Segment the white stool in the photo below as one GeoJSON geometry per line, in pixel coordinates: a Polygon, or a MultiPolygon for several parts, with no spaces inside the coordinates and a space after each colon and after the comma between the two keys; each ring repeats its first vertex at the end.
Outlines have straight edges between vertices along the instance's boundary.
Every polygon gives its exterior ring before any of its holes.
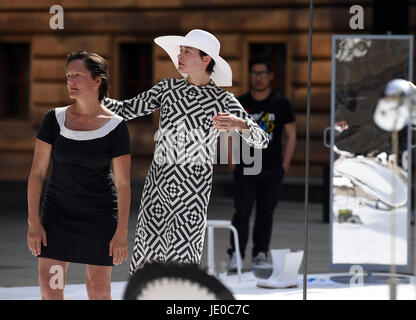
{"type": "Polygon", "coordinates": [[[208,274],[214,274],[214,228],[225,228],[229,229],[233,232],[235,252],[237,257],[237,266],[238,278],[241,282],[241,273],[242,265],[240,252],[239,247],[238,233],[235,227],[231,223],[231,221],[227,220],[207,220],[206,225],[208,232],[208,246],[207,250],[208,250],[207,258],[208,274]]]}

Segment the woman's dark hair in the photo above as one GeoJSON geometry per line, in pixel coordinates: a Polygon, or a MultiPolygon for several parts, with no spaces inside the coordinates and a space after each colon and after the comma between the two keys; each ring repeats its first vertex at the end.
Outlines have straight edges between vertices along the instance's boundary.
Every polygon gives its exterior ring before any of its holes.
{"type": "Polygon", "coordinates": [[[67,59],[65,67],[65,71],[67,68],[69,63],[75,60],[82,60],[87,70],[89,70],[93,79],[100,77],[102,80],[99,90],[98,100],[102,101],[107,94],[108,90],[109,77],[108,70],[108,64],[106,60],[97,54],[84,51],[80,51],[76,52],[72,52],[67,55],[67,59]]]}
{"type": "Polygon", "coordinates": [[[262,55],[258,55],[260,56],[256,56],[250,59],[249,64],[249,71],[251,71],[253,65],[258,64],[262,64],[266,65],[268,72],[272,72],[273,71],[272,67],[272,63],[269,57],[262,55]]]}
{"type": "MultiPolygon", "coordinates": [[[[212,74],[215,65],[215,61],[214,61],[211,56],[211,59],[209,64],[208,64],[206,68],[206,72],[210,75],[212,74]]],[[[206,56],[208,56],[208,54],[201,50],[199,50],[200,57],[202,58],[206,56]]]]}

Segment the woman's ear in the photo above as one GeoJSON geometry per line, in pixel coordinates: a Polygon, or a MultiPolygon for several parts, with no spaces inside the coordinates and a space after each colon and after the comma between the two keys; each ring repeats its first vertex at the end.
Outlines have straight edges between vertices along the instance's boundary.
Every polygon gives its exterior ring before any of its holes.
{"type": "Polygon", "coordinates": [[[95,80],[95,86],[99,88],[100,87],[102,82],[102,78],[100,77],[96,77],[95,80]]]}
{"type": "Polygon", "coordinates": [[[207,66],[209,64],[212,58],[211,57],[207,55],[206,57],[205,55],[202,59],[203,61],[207,66]]]}

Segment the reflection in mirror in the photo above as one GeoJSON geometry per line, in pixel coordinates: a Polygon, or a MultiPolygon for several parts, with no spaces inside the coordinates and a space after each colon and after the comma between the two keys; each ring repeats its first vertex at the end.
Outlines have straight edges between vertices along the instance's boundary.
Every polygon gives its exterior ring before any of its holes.
{"type": "Polygon", "coordinates": [[[376,266],[388,266],[394,261],[396,265],[407,266],[409,262],[408,234],[410,210],[409,197],[409,169],[408,156],[410,147],[408,141],[409,130],[408,125],[398,133],[398,154],[394,154],[392,147],[392,134],[379,128],[374,122],[373,116],[377,103],[387,83],[394,78],[409,79],[410,73],[410,38],[395,38],[391,36],[384,38],[379,37],[357,38],[337,38],[333,50],[333,79],[335,83],[333,112],[332,179],[332,265],[341,264],[358,264],[371,266],[378,270],[384,270],[376,266]],[[394,215],[395,254],[391,257],[391,216],[394,215]],[[398,169],[394,170],[397,163],[398,169]]]}

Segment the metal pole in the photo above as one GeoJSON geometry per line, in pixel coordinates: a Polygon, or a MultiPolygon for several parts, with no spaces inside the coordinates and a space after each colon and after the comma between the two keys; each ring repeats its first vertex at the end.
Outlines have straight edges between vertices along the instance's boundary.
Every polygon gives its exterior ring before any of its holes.
{"type": "MultiPolygon", "coordinates": [[[[397,300],[397,290],[396,267],[395,257],[396,253],[395,247],[396,229],[396,207],[393,207],[390,216],[390,237],[391,235],[390,244],[391,248],[390,249],[391,258],[390,273],[389,286],[390,290],[390,300],[397,300]]],[[[393,171],[393,180],[399,176],[398,160],[398,131],[394,130],[392,133],[392,142],[393,160],[391,164],[393,171]]],[[[397,193],[396,192],[397,185],[394,183],[392,183],[392,201],[395,202],[397,193]]],[[[396,119],[397,122],[397,116],[396,119]]]]}
{"type": "Polygon", "coordinates": [[[307,91],[307,106],[306,129],[306,155],[305,178],[305,194],[304,217],[304,249],[303,272],[303,300],[307,300],[307,267],[308,245],[308,213],[309,191],[309,175],[310,153],[310,104],[311,96],[310,98],[311,80],[311,71],[312,49],[312,36],[313,14],[313,0],[309,0],[309,32],[308,55],[308,68],[307,91]]]}
{"type": "MultiPolygon", "coordinates": [[[[416,205],[412,209],[412,196],[407,199],[410,201],[410,210],[409,229],[410,235],[413,231],[413,242],[412,244],[412,237],[409,236],[410,241],[409,245],[410,249],[409,259],[413,255],[413,277],[416,277],[416,205]],[[413,230],[411,226],[412,220],[412,213],[413,215],[413,219],[414,225],[413,230]]],[[[409,124],[410,128],[410,136],[409,138],[411,143],[410,144],[409,153],[411,153],[411,159],[413,160],[408,162],[408,178],[412,182],[413,169],[413,165],[412,163],[414,158],[413,154],[413,150],[414,146],[412,142],[413,142],[413,127],[412,123],[409,124]]],[[[415,286],[415,294],[414,298],[416,301],[416,282],[414,282],[415,286]]],[[[416,189],[413,195],[414,199],[416,199],[416,189]]],[[[412,195],[412,191],[409,187],[409,194],[412,195]]],[[[415,183],[416,186],[416,180],[415,183]]]]}

